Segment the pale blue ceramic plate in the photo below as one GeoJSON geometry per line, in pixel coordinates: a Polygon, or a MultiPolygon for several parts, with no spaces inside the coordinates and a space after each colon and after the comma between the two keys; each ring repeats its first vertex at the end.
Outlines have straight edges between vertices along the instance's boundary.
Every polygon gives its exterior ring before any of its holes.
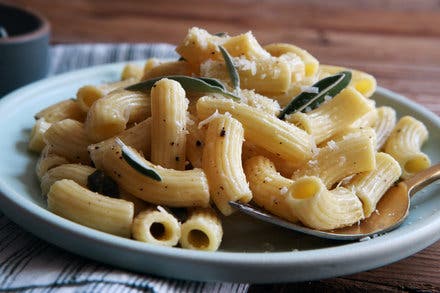
{"type": "MultiPolygon", "coordinates": [[[[0,127],[1,131],[0,158],[0,207],[6,215],[25,229],[41,238],[67,250],[99,261],[135,271],[151,273],[162,276],[198,280],[244,281],[257,283],[266,282],[297,281],[325,278],[354,273],[385,265],[411,255],[437,241],[440,237],[440,184],[435,184],[421,192],[413,199],[411,212],[406,222],[396,230],[368,241],[350,243],[325,240],[303,235],[254,220],[242,215],[236,215],[225,219],[224,239],[219,252],[203,252],[155,246],[118,237],[82,226],[48,212],[40,195],[39,185],[34,170],[37,157],[27,151],[28,136],[34,121],[33,116],[37,111],[55,102],[75,96],[76,91],[81,85],[117,80],[123,64],[111,64],[65,74],[32,84],[14,92],[0,100],[0,127]]],[[[390,105],[398,111],[399,115],[410,114],[424,122],[430,131],[429,142],[423,147],[435,164],[440,158],[440,119],[433,113],[395,93],[379,88],[375,96],[379,105],[390,105]]]]}

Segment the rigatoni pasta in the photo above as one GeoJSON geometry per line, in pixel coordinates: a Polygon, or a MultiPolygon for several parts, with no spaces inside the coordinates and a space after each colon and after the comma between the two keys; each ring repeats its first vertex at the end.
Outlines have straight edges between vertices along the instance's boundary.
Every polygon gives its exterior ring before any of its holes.
{"type": "Polygon", "coordinates": [[[428,137],[428,132],[424,124],[411,116],[406,116],[401,118],[395,126],[393,130],[385,144],[384,151],[394,157],[399,163],[402,169],[402,177],[407,178],[413,174],[421,171],[429,167],[431,163],[429,157],[421,151],[421,147],[428,137]]]}
{"type": "Polygon", "coordinates": [[[48,209],[54,213],[81,224],[93,228],[109,233],[125,237],[129,237],[131,233],[131,228],[134,211],[132,203],[121,199],[112,198],[93,192],[73,181],[65,178],[54,183],[50,188],[48,195],[48,209]]]}
{"type": "Polygon", "coordinates": [[[123,80],[115,82],[103,84],[98,86],[94,85],[87,85],[80,88],[77,93],[76,97],[76,101],[81,110],[87,113],[94,102],[115,90],[124,88],[125,87],[136,82],[138,80],[135,78],[126,78],[123,71],[123,80]]]}
{"type": "Polygon", "coordinates": [[[43,175],[41,179],[41,184],[42,194],[45,195],[48,193],[50,188],[56,181],[64,179],[68,179],[72,180],[82,186],[87,187],[88,178],[92,173],[96,171],[96,169],[92,167],[84,165],[78,164],[62,164],[62,165],[52,168],[43,175]]]}
{"type": "Polygon", "coordinates": [[[223,231],[220,219],[213,209],[205,208],[206,209],[199,208],[195,208],[191,210],[187,220],[181,225],[181,234],[180,243],[184,249],[185,248],[209,251],[214,251],[218,249],[220,245],[223,234],[223,231]]]}
{"type": "Polygon", "coordinates": [[[397,161],[395,160],[389,155],[385,153],[376,153],[376,167],[372,170],[367,172],[363,172],[356,175],[351,179],[349,184],[346,187],[354,192],[361,200],[363,204],[363,208],[365,217],[369,217],[375,210],[376,206],[380,199],[384,194],[402,174],[401,169],[397,161]]]}
{"type": "Polygon", "coordinates": [[[209,204],[209,188],[205,173],[200,169],[196,169],[184,171],[163,168],[152,164],[139,155],[139,160],[143,161],[158,173],[164,179],[161,181],[156,181],[144,175],[133,168],[123,159],[120,146],[115,143],[112,147],[107,149],[104,154],[106,160],[103,160],[102,169],[119,184],[119,186],[133,195],[146,201],[154,204],[175,207],[196,207],[194,206],[207,207],[209,204]]]}
{"type": "Polygon", "coordinates": [[[330,230],[352,225],[363,219],[364,215],[361,202],[357,196],[350,190],[342,187],[338,187],[330,191],[325,186],[323,182],[318,177],[312,176],[306,176],[298,179],[290,186],[286,202],[293,212],[300,220],[304,224],[315,229],[322,230],[330,230]]]}
{"type": "Polygon", "coordinates": [[[364,97],[353,88],[347,88],[326,103],[316,109],[306,113],[298,112],[289,116],[287,120],[300,128],[305,130],[314,137],[316,144],[319,144],[337,133],[342,131],[354,122],[359,119],[364,115],[372,110],[371,106],[364,97]]]}
{"type": "Polygon", "coordinates": [[[229,201],[238,201],[246,203],[252,199],[252,194],[247,183],[241,162],[241,153],[244,136],[244,131],[240,122],[228,115],[219,115],[210,121],[205,140],[206,140],[203,152],[202,161],[202,167],[207,176],[209,183],[211,197],[218,209],[225,215],[230,215],[235,210],[229,205],[229,201]]]}
{"type": "Polygon", "coordinates": [[[39,119],[44,118],[47,123],[52,123],[66,119],[71,119],[83,122],[86,116],[84,112],[81,109],[79,104],[76,100],[72,99],[67,99],[69,100],[64,100],[48,107],[35,114],[34,118],[38,120],[39,119]]]}
{"type": "Polygon", "coordinates": [[[90,141],[87,136],[83,123],[70,119],[65,119],[52,124],[44,133],[44,142],[50,147],[51,152],[65,158],[70,162],[74,163],[74,162],[86,164],[90,164],[91,160],[87,148],[90,143],[90,141]]]}
{"type": "Polygon", "coordinates": [[[155,209],[151,208],[141,212],[135,217],[132,226],[132,234],[134,239],[144,242],[164,246],[175,246],[178,242],[181,236],[181,226],[177,219],[163,208],[159,206],[155,209]]]}
{"type": "Polygon", "coordinates": [[[374,169],[376,165],[374,147],[372,140],[366,134],[361,132],[359,135],[351,135],[340,141],[329,141],[325,147],[319,149],[318,154],[313,158],[294,172],[293,179],[298,179],[304,176],[315,176],[320,178],[328,190],[336,183],[347,177],[356,173],[370,171],[374,169]]]}
{"type": "Polygon", "coordinates": [[[201,98],[197,102],[197,111],[200,119],[206,119],[216,112],[224,113],[228,112],[242,124],[245,130],[245,138],[251,142],[275,154],[280,158],[301,163],[312,157],[312,150],[315,145],[310,136],[304,131],[291,124],[285,122],[261,110],[253,108],[245,104],[237,103],[227,99],[220,99],[206,96],[201,98]]]}
{"type": "Polygon", "coordinates": [[[43,118],[39,118],[35,123],[31,131],[30,137],[28,145],[28,149],[35,152],[39,153],[43,150],[46,145],[44,141],[44,134],[46,131],[52,124],[48,122],[43,118]]]}
{"type": "Polygon", "coordinates": [[[85,128],[88,138],[93,142],[98,142],[116,135],[126,129],[127,123],[132,122],[139,122],[144,120],[151,116],[150,107],[150,102],[148,97],[145,93],[122,90],[111,91],[110,93],[93,103],[88,112],[86,121],[85,122],[85,128]]]}
{"type": "Polygon", "coordinates": [[[151,131],[151,162],[166,168],[180,170],[184,170],[186,158],[185,154],[186,142],[186,136],[187,132],[186,127],[188,102],[184,90],[178,82],[164,78],[155,83],[151,92],[151,116],[152,120],[151,131]]]}
{"type": "Polygon", "coordinates": [[[273,214],[292,222],[296,222],[298,219],[291,211],[285,202],[287,198],[287,191],[294,181],[284,177],[279,173],[277,171],[274,164],[269,159],[262,156],[255,156],[245,161],[244,168],[253,196],[253,201],[258,205],[273,214]]]}

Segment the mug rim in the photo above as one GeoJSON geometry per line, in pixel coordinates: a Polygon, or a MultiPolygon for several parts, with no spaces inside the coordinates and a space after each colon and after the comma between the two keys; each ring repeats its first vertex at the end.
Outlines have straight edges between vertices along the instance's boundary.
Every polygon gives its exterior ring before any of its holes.
{"type": "Polygon", "coordinates": [[[31,9],[2,3],[0,3],[0,6],[11,8],[19,11],[23,11],[33,16],[40,21],[40,26],[36,29],[26,33],[5,38],[0,38],[0,44],[7,44],[20,43],[34,40],[42,36],[48,35],[50,31],[50,24],[48,20],[42,15],[38,12],[31,9]]]}

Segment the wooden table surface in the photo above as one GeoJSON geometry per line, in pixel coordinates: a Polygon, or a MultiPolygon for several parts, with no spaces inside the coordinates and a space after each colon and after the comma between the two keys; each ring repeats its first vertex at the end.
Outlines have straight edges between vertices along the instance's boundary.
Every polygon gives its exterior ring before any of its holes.
{"type": "MultiPolygon", "coordinates": [[[[401,0],[338,1],[304,0],[295,1],[279,0],[204,1],[200,0],[172,1],[168,0],[154,1],[135,0],[115,1],[98,0],[94,1],[77,0],[73,1],[57,0],[2,0],[4,2],[36,9],[48,17],[53,26],[52,43],[105,42],[163,42],[178,44],[190,26],[201,26],[212,32],[227,32],[233,34],[251,30],[261,43],[288,42],[304,47],[323,63],[344,65],[364,70],[374,75],[379,85],[394,90],[423,105],[439,115],[440,109],[440,2],[436,0],[405,1],[401,0]]],[[[387,291],[411,291],[415,290],[440,291],[440,242],[413,256],[388,266],[357,274],[319,281],[293,284],[251,285],[251,292],[287,292],[296,289],[315,291],[335,289],[347,291],[363,289],[387,291]]]]}

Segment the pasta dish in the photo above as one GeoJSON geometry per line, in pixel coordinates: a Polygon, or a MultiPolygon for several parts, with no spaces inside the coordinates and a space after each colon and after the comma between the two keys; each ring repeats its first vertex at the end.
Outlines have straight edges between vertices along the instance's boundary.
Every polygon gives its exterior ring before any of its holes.
{"type": "Polygon", "coordinates": [[[194,26],[176,48],[181,58],[173,61],[147,59],[144,65],[128,64],[124,67],[119,81],[96,85],[85,85],[78,90],[75,98],[64,100],[37,112],[29,143],[29,149],[40,154],[36,170],[49,211],[83,225],[112,234],[153,244],[211,251],[219,249],[223,235],[222,218],[236,212],[229,203],[235,201],[254,204],[283,219],[320,230],[330,230],[357,224],[377,211],[376,205],[387,190],[400,178],[406,178],[430,166],[430,158],[420,149],[429,136],[426,126],[412,116],[397,117],[394,109],[387,106],[376,107],[373,97],[377,82],[372,75],[357,70],[322,64],[307,51],[292,44],[276,43],[261,46],[250,32],[234,36],[210,33],[194,26]]]}

